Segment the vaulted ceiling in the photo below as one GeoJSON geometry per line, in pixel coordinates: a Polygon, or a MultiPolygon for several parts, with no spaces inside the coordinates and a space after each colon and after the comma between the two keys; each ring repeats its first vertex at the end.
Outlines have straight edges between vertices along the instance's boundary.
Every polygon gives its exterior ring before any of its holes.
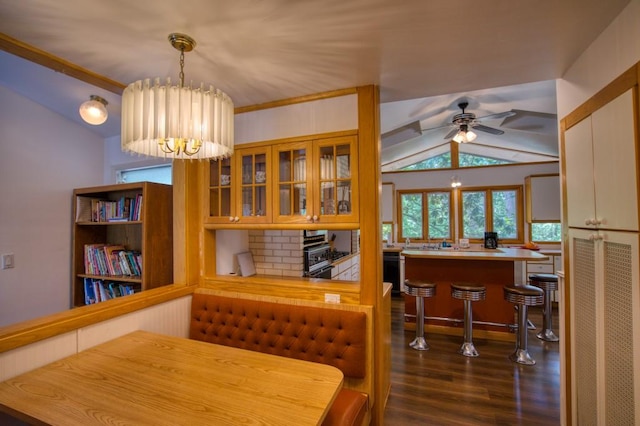
{"type": "MultiPolygon", "coordinates": [[[[197,40],[197,47],[185,58],[185,81],[211,83],[228,93],[239,107],[342,88],[370,84],[380,85],[383,162],[395,167],[441,145],[461,101],[469,102],[467,110],[479,117],[516,109],[515,116],[481,123],[505,131],[500,137],[479,131],[474,147],[495,147],[515,158],[531,152],[538,156],[557,156],[556,102],[554,82],[624,8],[630,0],[573,0],[553,1],[455,0],[443,1],[421,0],[277,0],[257,2],[246,0],[185,0],[179,3],[154,0],[123,1],[75,0],[0,0],[0,29],[4,34],[123,84],[147,77],[178,78],[178,52],[166,41],[170,32],[184,32],[197,40]]],[[[105,137],[119,134],[119,95],[96,88],[0,51],[0,83],[78,122],[77,106],[92,94],[104,95],[110,103],[108,124],[93,129],[105,137]]]]}

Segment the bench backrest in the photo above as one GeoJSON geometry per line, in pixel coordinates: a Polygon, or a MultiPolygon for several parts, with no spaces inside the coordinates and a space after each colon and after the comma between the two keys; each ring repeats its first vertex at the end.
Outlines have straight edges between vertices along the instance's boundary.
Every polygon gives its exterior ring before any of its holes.
{"type": "Polygon", "coordinates": [[[192,301],[189,337],[193,339],[245,349],[331,365],[341,370],[346,377],[364,378],[366,369],[366,314],[362,312],[348,311],[328,308],[314,307],[227,297],[209,294],[194,293],[192,301]]]}

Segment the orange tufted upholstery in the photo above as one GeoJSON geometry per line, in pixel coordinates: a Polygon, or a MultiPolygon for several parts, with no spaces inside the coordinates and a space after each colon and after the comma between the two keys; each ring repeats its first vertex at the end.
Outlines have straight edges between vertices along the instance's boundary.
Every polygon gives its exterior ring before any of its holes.
{"type": "Polygon", "coordinates": [[[348,377],[363,378],[365,374],[365,338],[366,316],[364,312],[353,312],[259,301],[201,294],[195,293],[192,300],[190,331],[189,337],[193,339],[271,354],[331,365],[339,369],[348,377]]]}
{"type": "MultiPolygon", "coordinates": [[[[341,370],[346,377],[365,378],[366,346],[366,313],[285,304],[227,297],[208,294],[194,293],[192,300],[190,330],[189,335],[192,339],[331,365],[341,370]]],[[[366,421],[369,407],[368,396],[360,392],[344,388],[338,394],[322,424],[324,426],[344,426],[361,425],[366,421]]]]}

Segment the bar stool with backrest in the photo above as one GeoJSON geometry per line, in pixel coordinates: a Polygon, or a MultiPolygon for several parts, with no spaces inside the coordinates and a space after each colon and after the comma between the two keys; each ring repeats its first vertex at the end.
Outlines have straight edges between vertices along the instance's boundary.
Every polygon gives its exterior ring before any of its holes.
{"type": "Polygon", "coordinates": [[[435,296],[436,290],[436,284],[420,280],[414,280],[408,279],[404,281],[405,287],[405,294],[416,297],[416,338],[408,345],[416,350],[428,350],[429,346],[424,337],[424,299],[422,298],[435,296]]]}
{"type": "Polygon", "coordinates": [[[541,273],[539,274],[533,274],[529,275],[530,284],[542,289],[544,293],[543,316],[543,326],[541,331],[537,335],[538,338],[545,341],[554,342],[559,341],[559,338],[552,332],[552,311],[551,292],[557,290],[558,290],[558,278],[556,274],[541,273]]]}
{"type": "Polygon", "coordinates": [[[504,286],[504,297],[507,301],[518,305],[517,318],[517,329],[516,348],[513,354],[509,356],[509,359],[514,362],[526,365],[535,365],[535,361],[528,352],[527,339],[527,315],[529,306],[538,306],[543,304],[544,298],[543,290],[538,287],[527,285],[518,285],[512,284],[504,286]]]}
{"type": "Polygon", "coordinates": [[[463,300],[464,310],[464,333],[462,346],[457,352],[468,357],[477,357],[479,355],[472,341],[472,326],[473,322],[472,307],[472,301],[478,301],[485,300],[486,296],[486,287],[482,285],[471,283],[451,283],[451,295],[453,298],[463,300]]]}

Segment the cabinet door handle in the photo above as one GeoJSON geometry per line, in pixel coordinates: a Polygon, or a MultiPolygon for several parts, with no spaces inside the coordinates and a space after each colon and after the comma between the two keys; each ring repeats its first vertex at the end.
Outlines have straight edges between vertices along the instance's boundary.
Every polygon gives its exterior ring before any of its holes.
{"type": "Polygon", "coordinates": [[[306,219],[308,222],[312,221],[312,217],[311,215],[307,215],[306,218],[306,219]]]}
{"type": "Polygon", "coordinates": [[[313,221],[316,222],[319,220],[319,217],[316,215],[313,216],[313,221]]]}
{"type": "Polygon", "coordinates": [[[235,216],[234,221],[235,222],[239,222],[240,218],[237,216],[235,216]]]}
{"type": "Polygon", "coordinates": [[[234,222],[235,220],[236,219],[232,216],[229,216],[229,220],[230,222],[234,222]]]}

